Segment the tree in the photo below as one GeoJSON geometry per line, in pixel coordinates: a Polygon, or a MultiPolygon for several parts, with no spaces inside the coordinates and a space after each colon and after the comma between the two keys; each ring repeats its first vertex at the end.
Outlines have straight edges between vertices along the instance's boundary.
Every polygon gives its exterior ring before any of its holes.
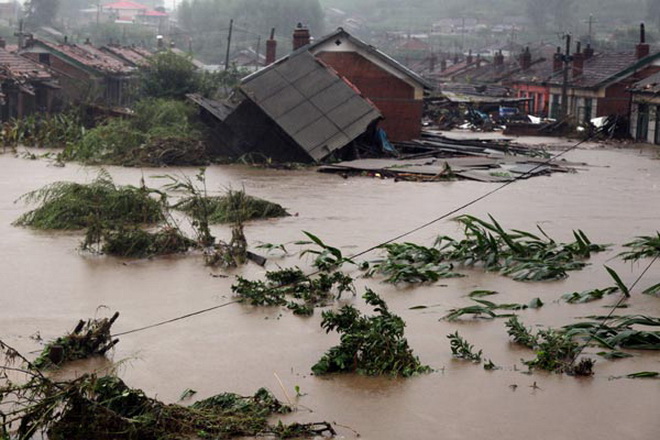
{"type": "Polygon", "coordinates": [[[26,23],[29,28],[37,28],[43,26],[47,26],[51,24],[57,14],[59,7],[59,0],[27,0],[24,5],[24,11],[26,19],[26,23]]]}
{"type": "Polygon", "coordinates": [[[151,58],[148,66],[142,69],[141,73],[142,79],[142,93],[147,97],[165,98],[184,99],[186,94],[197,92],[199,80],[196,68],[190,60],[171,51],[159,52],[151,58]]]}

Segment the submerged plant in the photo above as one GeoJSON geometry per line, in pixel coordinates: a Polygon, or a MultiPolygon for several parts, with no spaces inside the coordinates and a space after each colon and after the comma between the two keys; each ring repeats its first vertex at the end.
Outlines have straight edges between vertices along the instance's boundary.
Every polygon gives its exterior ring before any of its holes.
{"type": "Polygon", "coordinates": [[[181,210],[197,220],[207,217],[209,224],[235,223],[240,220],[242,222],[255,219],[263,219],[289,216],[288,212],[280,205],[261,199],[247,195],[244,190],[237,190],[227,189],[225,196],[207,197],[203,205],[197,200],[191,197],[185,198],[174,206],[175,209],[181,210]]]}
{"type": "Polygon", "coordinates": [[[299,241],[294,244],[299,245],[316,245],[319,249],[312,248],[304,249],[300,254],[301,257],[308,254],[315,255],[313,265],[315,267],[320,271],[329,272],[337,269],[346,263],[355,264],[353,260],[344,256],[340,249],[329,245],[324,242],[317,236],[307,231],[302,232],[310,239],[307,241],[299,241]]]}
{"type": "Polygon", "coordinates": [[[340,272],[335,272],[331,274],[321,273],[315,276],[307,276],[298,268],[290,268],[277,271],[270,271],[266,273],[266,281],[251,281],[238,276],[237,282],[232,287],[232,291],[243,301],[256,306],[286,306],[298,315],[311,315],[315,307],[327,305],[331,300],[339,299],[344,292],[354,292],[353,281],[351,277],[340,272]]]}
{"type": "Polygon", "coordinates": [[[100,377],[85,375],[72,380],[57,381],[44,375],[11,347],[0,341],[0,352],[13,366],[0,367],[0,400],[3,404],[0,408],[0,438],[25,440],[37,437],[46,437],[53,440],[78,440],[97,439],[132,440],[137,439],[154,440],[158,439],[255,437],[266,436],[282,437],[285,433],[294,433],[299,437],[311,437],[325,434],[334,435],[335,431],[328,422],[286,425],[280,422],[271,426],[267,420],[271,415],[289,413],[292,408],[281,403],[266,389],[260,389],[252,396],[243,397],[232,393],[223,393],[198,402],[189,407],[173,404],[168,405],[155,399],[150,398],[141,390],[128,387],[122,380],[115,376],[100,377]],[[26,379],[22,384],[12,382],[7,375],[9,370],[23,373],[26,379]]]}
{"type": "Polygon", "coordinates": [[[625,247],[630,249],[619,254],[620,257],[627,261],[637,261],[644,258],[652,258],[660,256],[660,232],[656,232],[656,236],[641,236],[637,237],[632,241],[623,245],[625,247]]]}
{"type": "Polygon", "coordinates": [[[393,243],[382,246],[387,252],[386,257],[381,261],[375,262],[373,270],[381,273],[387,277],[385,281],[389,283],[396,284],[400,282],[415,283],[435,282],[442,278],[461,277],[462,275],[453,271],[453,264],[440,262],[443,260],[441,253],[438,249],[430,248],[412,243],[393,243]]]}
{"type": "Polygon", "coordinates": [[[87,358],[92,356],[103,355],[117,343],[119,339],[112,339],[110,332],[111,327],[119,316],[119,313],[115,313],[111,318],[93,319],[86,321],[80,320],[74,330],[68,334],[47,343],[39,356],[32,364],[36,368],[48,368],[61,365],[66,362],[87,358]]]}
{"type": "Polygon", "coordinates": [[[605,295],[609,295],[619,290],[617,286],[612,286],[601,289],[592,289],[580,292],[575,292],[569,293],[562,295],[562,299],[569,303],[584,303],[589,302],[603,298],[605,295]]]}
{"type": "Polygon", "coordinates": [[[539,298],[536,298],[531,301],[529,305],[514,303],[497,304],[493,302],[481,299],[471,298],[473,301],[479,304],[461,308],[451,309],[448,314],[441,318],[450,321],[455,320],[464,315],[474,315],[477,317],[481,317],[481,315],[486,315],[489,319],[501,317],[507,317],[516,316],[513,314],[501,314],[495,313],[495,310],[523,310],[529,307],[536,308],[541,307],[543,304],[539,298]]]}
{"type": "Polygon", "coordinates": [[[464,338],[459,335],[458,330],[455,333],[447,335],[447,337],[450,341],[450,346],[453,356],[457,358],[462,359],[468,360],[476,363],[480,363],[482,358],[482,349],[475,353],[473,345],[469,344],[464,338]]]}
{"type": "Polygon", "coordinates": [[[574,341],[571,334],[562,330],[551,329],[543,329],[534,334],[523,325],[516,317],[512,317],[506,324],[508,334],[512,337],[514,341],[531,349],[535,352],[536,358],[522,362],[531,368],[537,368],[553,372],[587,376],[593,374],[592,369],[595,362],[587,357],[576,364],[576,359],[580,352],[579,344],[574,341]]]}
{"type": "Polygon", "coordinates": [[[151,197],[156,191],[145,187],[116,186],[108,173],[102,170],[97,178],[89,184],[82,184],[71,182],[57,182],[23,195],[19,200],[28,203],[38,203],[39,207],[24,214],[15,221],[15,225],[28,226],[38,229],[56,229],[73,230],[86,228],[98,222],[105,228],[132,225],[154,224],[163,220],[164,216],[161,202],[151,197]]]}
{"type": "Polygon", "coordinates": [[[367,375],[387,375],[408,377],[417,374],[429,372],[431,367],[423,365],[413,353],[404,335],[405,322],[398,316],[391,313],[384,300],[368,288],[363,297],[368,305],[372,306],[377,314],[373,316],[362,315],[354,306],[347,305],[336,311],[324,311],[321,325],[327,332],[336,331],[340,334],[340,345],[330,348],[312,368],[313,374],[320,375],[332,373],[351,372],[367,375]]]}
{"type": "Polygon", "coordinates": [[[135,228],[122,228],[108,231],[103,234],[101,251],[106,254],[120,257],[135,258],[141,258],[187,252],[190,249],[195,247],[197,243],[193,240],[185,236],[177,229],[172,227],[166,226],[155,232],[150,232],[135,228]]]}

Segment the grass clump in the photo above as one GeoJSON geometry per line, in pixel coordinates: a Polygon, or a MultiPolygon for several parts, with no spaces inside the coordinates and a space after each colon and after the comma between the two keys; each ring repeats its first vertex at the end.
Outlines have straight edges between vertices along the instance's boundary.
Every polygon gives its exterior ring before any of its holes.
{"type": "Polygon", "coordinates": [[[312,368],[313,374],[320,375],[335,373],[355,372],[366,375],[387,375],[407,377],[431,371],[430,367],[423,365],[413,353],[404,335],[405,322],[398,316],[391,313],[384,300],[368,288],[363,297],[368,305],[372,306],[377,314],[373,316],[362,315],[354,306],[347,305],[336,311],[324,311],[321,325],[327,332],[336,331],[341,334],[340,345],[330,348],[312,368]]]}
{"type": "Polygon", "coordinates": [[[344,292],[353,292],[354,290],[352,278],[340,272],[329,273],[320,273],[314,277],[305,275],[298,267],[267,272],[265,281],[252,281],[239,277],[236,284],[232,285],[232,290],[242,301],[254,306],[285,306],[298,315],[312,315],[315,307],[324,306],[334,299],[339,299],[344,292]]]}
{"type": "Polygon", "coordinates": [[[234,223],[238,217],[243,221],[281,217],[289,216],[290,215],[281,205],[258,198],[247,195],[244,190],[240,191],[229,189],[224,196],[206,197],[203,203],[190,197],[184,199],[173,207],[180,210],[197,220],[206,217],[210,224],[215,224],[234,223]]]}
{"type": "Polygon", "coordinates": [[[501,317],[507,317],[516,316],[513,314],[499,314],[494,311],[499,310],[523,310],[529,308],[535,308],[542,307],[543,305],[542,301],[538,298],[533,299],[529,305],[523,304],[513,303],[497,304],[493,302],[481,299],[471,298],[473,301],[479,304],[450,310],[448,314],[441,318],[449,321],[453,321],[464,315],[473,315],[476,317],[480,317],[484,314],[489,319],[501,317]]]}
{"type": "Polygon", "coordinates": [[[0,410],[0,438],[27,439],[46,436],[53,440],[111,439],[116,440],[170,440],[186,438],[220,438],[271,436],[282,438],[293,432],[300,437],[311,437],[328,433],[333,436],[335,432],[329,422],[285,425],[280,422],[276,425],[269,425],[268,416],[290,412],[291,408],[281,403],[267,390],[261,389],[253,396],[242,397],[232,393],[224,393],[201,401],[189,407],[178,405],[167,405],[155,399],[150,398],[141,390],[128,387],[122,380],[115,376],[96,377],[88,374],[70,381],[55,381],[44,375],[13,348],[0,341],[0,352],[13,366],[11,371],[21,371],[27,379],[21,384],[10,381],[2,366],[0,376],[0,400],[4,403],[0,410]]]}
{"type": "Polygon", "coordinates": [[[29,203],[40,204],[37,208],[24,214],[14,222],[15,225],[28,226],[38,229],[50,230],[54,229],[65,230],[75,230],[87,228],[100,223],[105,227],[113,227],[117,225],[129,225],[154,224],[162,221],[164,217],[161,203],[150,196],[154,191],[146,187],[116,186],[107,172],[101,172],[95,180],[88,184],[68,182],[57,182],[23,195],[19,200],[29,203]]]}
{"type": "Polygon", "coordinates": [[[93,319],[86,321],[80,320],[74,330],[68,334],[46,344],[40,355],[32,364],[35,368],[49,368],[59,366],[67,362],[99,355],[103,355],[118,342],[118,339],[112,339],[110,332],[111,327],[118,317],[120,313],[115,313],[111,318],[93,319]]]}

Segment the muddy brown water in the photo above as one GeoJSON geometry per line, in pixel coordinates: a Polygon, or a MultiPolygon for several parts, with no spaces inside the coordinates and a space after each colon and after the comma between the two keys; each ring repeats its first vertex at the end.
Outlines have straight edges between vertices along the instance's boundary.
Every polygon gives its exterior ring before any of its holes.
{"type": "MultiPolygon", "coordinates": [[[[606,149],[594,146],[569,153],[565,158],[590,164],[576,173],[534,178],[510,186],[463,212],[479,216],[493,215],[504,227],[531,230],[538,224],[559,241],[572,240],[571,230],[581,228],[595,242],[615,244],[611,250],[594,256],[589,267],[560,282],[521,283],[496,275],[470,270],[466,278],[444,280],[429,286],[393,287],[378,279],[358,280],[358,293],[367,285],[384,296],[391,308],[406,320],[408,341],[422,361],[437,370],[433,373],[405,380],[344,375],[319,378],[310,375],[310,368],[339,338],[320,329],[320,311],[311,318],[299,318],[284,310],[232,305],[195,317],[122,337],[112,356],[121,378],[165,402],[175,402],[186,388],[198,391],[196,399],[227,391],[248,395],[265,385],[280,398],[302,405],[284,421],[336,421],[340,437],[373,439],[660,439],[660,380],[612,379],[637,371],[660,371],[660,353],[637,351],[635,357],[611,362],[596,356],[595,377],[579,378],[545,373],[523,374],[522,358],[531,358],[530,352],[509,344],[503,320],[467,320],[452,323],[437,320],[450,308],[469,304],[466,294],[475,289],[499,290],[496,302],[526,302],[538,296],[546,303],[543,308],[519,313],[525,325],[557,326],[574,322],[576,317],[607,313],[616,296],[587,304],[573,305],[557,301],[563,293],[611,285],[602,264],[613,266],[631,284],[645,266],[625,264],[612,259],[633,236],[652,233],[660,228],[660,164],[656,153],[637,149],[606,149]],[[490,372],[476,364],[452,359],[446,335],[457,330],[502,369],[490,372]],[[434,306],[410,311],[416,305],[434,306]],[[296,398],[296,385],[304,396],[296,398]]],[[[76,249],[81,233],[43,233],[10,225],[27,207],[13,202],[25,192],[59,180],[90,181],[99,169],[69,164],[63,168],[53,167],[45,160],[30,161],[2,153],[0,157],[0,235],[3,239],[0,266],[0,338],[33,357],[41,345],[28,337],[38,332],[45,339],[56,338],[72,328],[79,319],[122,312],[113,330],[122,332],[230,301],[234,274],[257,279],[265,270],[251,264],[220,279],[195,255],[134,261],[80,254],[76,249]]],[[[492,189],[494,185],[474,182],[414,183],[319,174],[312,170],[286,171],[253,169],[241,166],[213,166],[207,170],[208,188],[218,192],[230,186],[284,205],[295,217],[251,223],[245,228],[249,243],[286,243],[293,256],[270,256],[267,268],[309,264],[294,254],[299,248],[291,243],[304,238],[301,231],[310,231],[350,255],[418,226],[492,189]]],[[[639,294],[642,288],[660,282],[660,264],[653,266],[640,283],[626,312],[660,316],[660,299],[639,294]]],[[[119,184],[137,184],[143,175],[149,186],[160,186],[164,181],[152,177],[166,172],[194,174],[196,169],[143,170],[109,167],[109,171],[119,184]]],[[[461,236],[457,226],[443,220],[405,239],[427,245],[440,233],[461,236]]],[[[98,360],[76,364],[62,374],[75,375],[91,367],[108,367],[98,360]]],[[[213,229],[219,238],[229,239],[229,229],[219,226],[213,229]]],[[[359,295],[340,301],[364,307],[359,295]]]]}

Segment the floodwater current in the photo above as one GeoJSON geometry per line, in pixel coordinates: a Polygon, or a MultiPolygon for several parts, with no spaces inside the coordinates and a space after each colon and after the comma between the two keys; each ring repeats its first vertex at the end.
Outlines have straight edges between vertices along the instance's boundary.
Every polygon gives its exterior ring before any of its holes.
{"type": "MultiPolygon", "coordinates": [[[[383,296],[393,311],[405,319],[407,340],[422,362],[436,369],[433,373],[407,379],[375,378],[352,375],[314,377],[309,369],[338,339],[336,334],[326,334],[320,327],[320,310],[311,318],[298,318],[285,309],[257,308],[234,304],[180,321],[123,336],[111,356],[125,382],[165,402],[175,402],[185,389],[197,390],[196,399],[227,391],[248,395],[265,385],[280,399],[299,404],[299,411],[285,417],[284,421],[335,421],[341,438],[388,439],[515,439],[648,440],[660,438],[660,380],[615,378],[639,371],[660,371],[660,353],[636,351],[633,358],[610,361],[596,355],[597,347],[584,350],[597,360],[594,377],[582,378],[539,372],[528,375],[520,359],[531,359],[531,353],[510,343],[502,320],[438,321],[448,309],[468,305],[467,293],[476,289],[498,290],[495,302],[527,302],[538,296],[545,304],[542,308],[518,313],[526,326],[562,326],[587,315],[606,314],[618,298],[614,295],[586,304],[568,304],[558,299],[565,293],[612,285],[602,265],[612,266],[630,285],[649,262],[629,265],[614,258],[624,243],[639,235],[652,234],[660,228],[660,162],[656,153],[633,148],[615,149],[593,145],[567,153],[566,160],[588,163],[577,172],[532,178],[509,186],[463,211],[481,217],[491,214],[506,228],[533,230],[537,224],[558,241],[571,241],[573,229],[581,229],[596,243],[612,243],[612,249],[593,256],[588,267],[559,282],[523,283],[474,269],[464,278],[448,279],[426,286],[390,286],[377,278],[357,280],[358,296],[340,300],[365,308],[359,294],[368,286],[383,296]],[[457,331],[502,369],[487,372],[479,365],[452,358],[446,335],[457,331]]],[[[39,232],[10,225],[28,206],[13,201],[26,192],[60,180],[90,181],[99,169],[71,164],[59,169],[45,160],[27,160],[7,153],[0,155],[0,280],[0,338],[33,357],[41,345],[29,337],[38,332],[46,341],[69,331],[79,319],[122,313],[113,330],[122,332],[232,301],[231,285],[236,274],[256,280],[267,269],[297,265],[307,268],[310,261],[299,259],[294,241],[304,239],[302,231],[309,231],[350,255],[417,227],[495,188],[494,184],[465,181],[432,183],[399,182],[362,177],[348,178],[305,170],[288,171],[256,169],[243,166],[212,166],[207,169],[207,187],[218,194],[228,187],[245,189],[247,193],[284,205],[294,216],[247,224],[245,232],[252,249],[259,243],[285,243],[290,256],[269,255],[266,269],[251,264],[228,273],[205,267],[199,254],[135,261],[80,254],[77,249],[82,234],[39,232]]],[[[660,316],[660,299],[639,293],[646,287],[660,282],[660,261],[644,275],[622,313],[660,316]]],[[[137,185],[143,176],[148,186],[162,186],[164,181],[153,177],[164,173],[193,175],[197,169],[139,169],[107,167],[116,183],[137,185]]],[[[462,233],[454,222],[445,219],[404,239],[429,246],[439,233],[460,237],[462,233]]],[[[64,373],[74,375],[91,366],[104,366],[98,361],[78,363],[64,373]]],[[[230,239],[229,228],[217,225],[212,231],[221,239],[230,239]]],[[[377,258],[377,251],[362,258],[377,258]]]]}

